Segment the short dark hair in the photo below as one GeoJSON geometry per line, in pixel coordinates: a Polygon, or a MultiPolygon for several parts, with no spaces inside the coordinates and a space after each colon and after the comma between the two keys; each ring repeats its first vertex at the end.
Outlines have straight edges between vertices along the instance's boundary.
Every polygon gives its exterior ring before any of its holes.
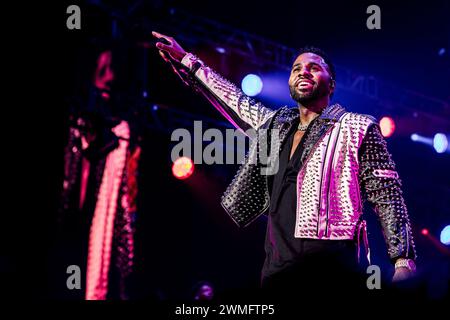
{"type": "Polygon", "coordinates": [[[336,74],[334,65],[327,53],[325,53],[322,49],[312,46],[305,46],[300,49],[295,59],[299,56],[304,53],[312,53],[317,55],[323,58],[323,59],[327,65],[330,73],[333,80],[336,80],[336,74]]]}

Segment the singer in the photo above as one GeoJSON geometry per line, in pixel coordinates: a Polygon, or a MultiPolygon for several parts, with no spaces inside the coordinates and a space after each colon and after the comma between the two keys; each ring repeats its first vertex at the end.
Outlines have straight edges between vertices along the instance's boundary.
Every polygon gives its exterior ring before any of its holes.
{"type": "Polygon", "coordinates": [[[280,145],[278,173],[270,176],[262,176],[257,164],[244,163],[223,196],[222,205],[233,220],[240,226],[246,226],[262,214],[266,214],[268,218],[265,246],[266,257],[262,270],[261,284],[263,288],[277,295],[293,291],[323,294],[331,283],[346,286],[351,284],[352,275],[357,272],[363,246],[369,264],[370,254],[367,238],[366,223],[362,216],[363,202],[368,200],[380,220],[390,259],[395,266],[394,281],[406,279],[414,275],[416,254],[409,218],[401,188],[401,182],[377,121],[371,116],[349,112],[339,104],[330,102],[336,87],[336,77],[334,65],[328,56],[319,48],[309,47],[301,49],[293,64],[288,82],[291,96],[297,106],[292,108],[284,107],[273,110],[246,96],[240,89],[220,76],[193,54],[187,52],[171,37],[153,31],[153,37],[165,41],[155,44],[162,58],[170,64],[183,81],[202,93],[231,123],[244,131],[248,129],[278,129],[280,145]]]}

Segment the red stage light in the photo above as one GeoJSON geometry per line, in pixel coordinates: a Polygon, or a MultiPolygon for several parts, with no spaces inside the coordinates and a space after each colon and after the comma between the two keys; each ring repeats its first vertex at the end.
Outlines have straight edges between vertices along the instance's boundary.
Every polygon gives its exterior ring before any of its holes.
{"type": "Polygon", "coordinates": [[[386,116],[381,119],[379,123],[381,130],[382,135],[385,137],[389,137],[394,133],[395,129],[395,124],[394,120],[390,117],[388,117],[386,116]]]}
{"type": "Polygon", "coordinates": [[[421,232],[423,236],[424,234],[425,236],[429,234],[429,230],[425,228],[424,229],[423,228],[421,232]]]}
{"type": "Polygon", "coordinates": [[[173,164],[172,168],[172,172],[175,177],[179,179],[185,179],[189,177],[193,174],[194,170],[194,164],[192,160],[190,158],[186,157],[181,157],[176,160],[173,164]]]}

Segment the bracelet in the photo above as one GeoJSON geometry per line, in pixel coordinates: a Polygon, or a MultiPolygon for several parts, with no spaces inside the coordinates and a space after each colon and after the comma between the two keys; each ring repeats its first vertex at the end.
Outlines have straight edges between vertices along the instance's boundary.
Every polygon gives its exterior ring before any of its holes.
{"type": "Polygon", "coordinates": [[[416,271],[416,266],[413,260],[411,259],[399,258],[395,263],[395,269],[403,267],[406,268],[411,271],[414,272],[416,271]]]}
{"type": "Polygon", "coordinates": [[[201,68],[203,64],[200,59],[193,54],[191,53],[187,53],[183,60],[187,58],[191,63],[190,73],[195,74],[199,68],[201,68]]]}

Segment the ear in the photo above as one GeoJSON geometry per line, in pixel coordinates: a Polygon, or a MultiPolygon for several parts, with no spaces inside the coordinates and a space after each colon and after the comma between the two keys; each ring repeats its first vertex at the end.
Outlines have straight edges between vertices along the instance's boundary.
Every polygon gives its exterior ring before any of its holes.
{"type": "Polygon", "coordinates": [[[334,93],[335,88],[336,84],[336,81],[332,78],[331,77],[329,86],[330,90],[330,94],[334,93]]]}

